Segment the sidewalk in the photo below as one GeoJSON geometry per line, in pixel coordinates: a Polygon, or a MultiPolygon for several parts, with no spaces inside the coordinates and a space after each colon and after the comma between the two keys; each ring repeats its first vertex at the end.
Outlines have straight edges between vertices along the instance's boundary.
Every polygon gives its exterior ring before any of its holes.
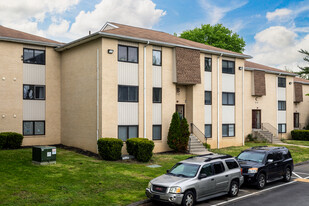
{"type": "Polygon", "coordinates": [[[309,146],[301,145],[291,144],[285,143],[281,142],[283,143],[274,143],[277,145],[282,145],[291,146],[295,146],[305,148],[309,148],[309,146]]]}

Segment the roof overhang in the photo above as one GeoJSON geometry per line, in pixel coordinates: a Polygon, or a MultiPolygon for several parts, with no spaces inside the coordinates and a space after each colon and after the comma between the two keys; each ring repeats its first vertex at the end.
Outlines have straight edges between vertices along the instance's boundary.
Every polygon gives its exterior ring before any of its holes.
{"type": "Polygon", "coordinates": [[[309,85],[309,82],[297,81],[298,80],[294,81],[294,83],[298,83],[306,85],[309,85]]]}
{"type": "Polygon", "coordinates": [[[282,72],[280,71],[275,71],[263,69],[258,68],[246,67],[245,66],[245,70],[249,71],[253,71],[255,70],[259,71],[263,71],[267,73],[281,75],[289,76],[293,76],[294,77],[298,75],[296,74],[294,74],[283,71],[282,72]]]}
{"type": "Polygon", "coordinates": [[[52,47],[58,47],[63,45],[64,44],[56,43],[52,43],[37,41],[22,39],[7,37],[1,37],[0,35],[0,41],[4,41],[11,42],[27,44],[43,46],[52,47]]]}
{"type": "Polygon", "coordinates": [[[204,49],[177,44],[170,43],[158,41],[156,41],[148,39],[138,38],[115,34],[103,32],[97,32],[82,38],[76,40],[56,48],[56,51],[63,51],[70,48],[74,47],[87,42],[101,37],[105,37],[115,39],[121,40],[132,41],[140,43],[156,45],[156,46],[173,47],[180,47],[190,49],[198,50],[202,52],[220,55],[222,54],[223,56],[241,58],[247,59],[252,58],[250,55],[236,54],[231,53],[212,50],[204,49]]]}

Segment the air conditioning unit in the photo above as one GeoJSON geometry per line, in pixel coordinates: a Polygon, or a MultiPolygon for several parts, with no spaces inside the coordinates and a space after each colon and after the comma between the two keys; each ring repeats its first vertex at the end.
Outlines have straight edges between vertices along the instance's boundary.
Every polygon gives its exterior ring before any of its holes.
{"type": "Polygon", "coordinates": [[[54,164],[56,163],[56,147],[52,146],[34,146],[32,149],[32,161],[33,163],[41,165],[54,164]]]}

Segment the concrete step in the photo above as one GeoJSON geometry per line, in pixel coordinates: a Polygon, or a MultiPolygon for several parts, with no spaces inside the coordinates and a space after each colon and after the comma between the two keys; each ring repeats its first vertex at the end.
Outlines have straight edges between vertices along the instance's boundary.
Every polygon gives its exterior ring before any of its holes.
{"type": "Polygon", "coordinates": [[[200,152],[209,152],[205,149],[191,149],[189,152],[191,153],[200,152]]]}

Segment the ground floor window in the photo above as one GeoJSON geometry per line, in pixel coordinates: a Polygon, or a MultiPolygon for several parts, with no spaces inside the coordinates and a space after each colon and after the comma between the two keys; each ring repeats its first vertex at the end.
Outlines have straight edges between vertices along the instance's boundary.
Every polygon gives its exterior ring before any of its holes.
{"type": "Polygon", "coordinates": [[[235,135],[235,124],[223,124],[222,127],[222,136],[225,137],[234,137],[235,135]]]}
{"type": "Polygon", "coordinates": [[[138,126],[136,125],[125,126],[121,125],[121,127],[119,124],[118,129],[118,138],[124,141],[125,141],[131,138],[135,138],[138,137],[138,126]]]}
{"type": "Polygon", "coordinates": [[[153,133],[152,138],[154,140],[161,140],[162,138],[162,126],[160,125],[153,125],[152,132],[153,133]]]}
{"type": "Polygon", "coordinates": [[[210,124],[205,124],[205,138],[211,138],[212,136],[212,125],[210,124]]]}
{"type": "Polygon", "coordinates": [[[24,136],[35,135],[45,135],[45,121],[23,121],[23,134],[24,136]]]}
{"type": "Polygon", "coordinates": [[[278,133],[286,133],[286,124],[278,124],[278,133]]]}

